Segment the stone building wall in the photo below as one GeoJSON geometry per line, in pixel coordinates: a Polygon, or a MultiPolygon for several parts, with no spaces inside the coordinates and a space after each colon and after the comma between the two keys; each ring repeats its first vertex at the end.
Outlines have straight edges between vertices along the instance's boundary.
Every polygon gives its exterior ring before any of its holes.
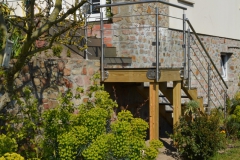
{"type": "MultiPolygon", "coordinates": [[[[155,61],[156,50],[152,43],[155,42],[156,32],[155,30],[156,22],[155,8],[158,7],[160,16],[158,16],[159,24],[162,27],[168,27],[168,17],[163,15],[168,15],[168,6],[160,3],[147,3],[143,4],[138,4],[134,5],[113,7],[112,11],[114,15],[112,20],[113,20],[112,28],[113,30],[112,46],[117,47],[117,56],[122,57],[132,57],[133,63],[129,66],[125,67],[134,68],[139,67],[143,68],[147,67],[151,67],[155,61]]],[[[163,36],[165,29],[162,28],[160,31],[163,36]]],[[[121,67],[120,65],[115,67],[121,67]]]]}
{"type": "MultiPolygon", "coordinates": [[[[76,58],[43,58],[39,56],[34,58],[24,67],[22,71],[16,79],[15,84],[19,87],[30,86],[35,96],[39,101],[39,103],[43,105],[44,109],[55,107],[58,103],[57,100],[60,94],[63,93],[69,89],[75,90],[78,86],[86,90],[94,83],[91,80],[91,78],[94,73],[99,72],[100,64],[100,60],[86,60],[80,57],[76,58]]],[[[81,100],[74,100],[74,104],[78,105],[87,100],[87,97],[82,97],[81,100]]],[[[14,65],[14,59],[11,63],[14,65]]]]}
{"type": "MultiPolygon", "coordinates": [[[[182,67],[183,59],[183,35],[182,31],[174,30],[168,28],[169,17],[163,15],[168,15],[168,6],[158,3],[150,3],[148,4],[140,4],[128,6],[124,6],[112,7],[112,12],[114,15],[112,19],[113,23],[108,25],[108,29],[105,32],[105,38],[108,38],[108,45],[116,47],[118,57],[132,57],[132,64],[128,65],[111,65],[105,66],[111,68],[144,68],[153,67],[153,65],[156,61],[156,47],[151,44],[155,41],[156,32],[155,29],[155,7],[159,7],[160,11],[159,22],[160,26],[159,31],[160,46],[159,53],[159,59],[161,67],[182,67]]],[[[219,71],[221,73],[221,67],[220,63],[221,57],[221,53],[232,53],[228,61],[228,78],[226,82],[229,85],[228,94],[230,98],[240,89],[238,85],[240,73],[239,67],[240,59],[240,48],[230,48],[233,47],[240,47],[240,41],[226,38],[207,35],[200,35],[200,38],[219,71]]],[[[193,50],[191,50],[192,58],[198,69],[198,71],[193,64],[191,69],[195,76],[192,76],[192,87],[198,87],[199,96],[206,96],[207,82],[206,84],[207,77],[207,73],[203,71],[207,68],[207,64],[206,55],[202,55],[203,51],[198,42],[192,41],[191,44],[193,50]]],[[[212,81],[212,95],[218,92],[223,93],[223,89],[215,86],[223,86],[219,79],[214,78],[213,74],[217,75],[212,66],[212,73],[211,77],[212,81]]],[[[219,99],[223,100],[219,93],[214,100],[215,102],[219,99]]],[[[205,98],[205,104],[206,102],[207,98],[205,98]]]]}
{"type": "MultiPolygon", "coordinates": [[[[168,6],[159,3],[156,5],[151,3],[147,4],[141,4],[129,6],[112,7],[112,12],[114,16],[111,23],[104,24],[104,43],[109,47],[116,47],[118,57],[132,57],[132,64],[127,66],[117,65],[109,65],[106,67],[115,67],[144,68],[152,67],[156,60],[155,53],[156,47],[151,44],[155,41],[156,32],[154,27],[155,25],[155,12],[154,8],[158,6],[160,10],[159,22],[161,27],[159,29],[159,37],[160,41],[159,58],[162,67],[182,67],[183,59],[183,50],[182,46],[183,42],[183,36],[182,31],[168,29],[168,24],[169,18],[163,15],[168,15],[168,6]]],[[[25,66],[21,74],[16,80],[16,84],[20,86],[26,84],[31,83],[33,87],[37,90],[39,99],[46,109],[56,104],[56,99],[59,92],[64,92],[68,88],[75,88],[79,86],[87,89],[91,83],[90,79],[92,75],[100,69],[100,60],[85,60],[79,56],[74,56],[69,58],[65,57],[61,58],[50,58],[38,56],[40,57],[34,59],[32,62],[25,66]]],[[[240,61],[240,48],[230,48],[233,47],[240,47],[240,41],[226,38],[203,35],[199,35],[202,41],[218,69],[221,70],[220,65],[220,56],[222,52],[232,53],[232,54],[228,62],[228,79],[227,83],[229,87],[228,94],[231,99],[239,88],[238,86],[240,73],[239,65],[240,61]]],[[[207,85],[201,77],[202,75],[206,77],[207,73],[201,72],[201,73],[193,67],[193,71],[196,76],[192,78],[192,87],[198,87],[199,96],[206,96],[205,92],[200,85],[201,85],[206,89],[207,85]],[[198,79],[200,83],[195,80],[193,79],[198,79]]],[[[197,45],[192,42],[192,47],[195,51],[191,52],[198,68],[202,71],[203,69],[201,65],[206,66],[206,62],[203,56],[200,55],[200,61],[196,58],[196,54],[201,54],[197,45]]],[[[88,36],[93,36],[100,39],[100,27],[98,22],[94,24],[89,26],[88,32],[88,36]]],[[[214,79],[213,83],[219,85],[217,80],[214,79]]],[[[75,102],[77,104],[81,103],[84,99],[84,96],[81,101],[75,102]]],[[[213,93],[218,91],[214,88],[213,93]]],[[[219,95],[217,99],[222,99],[219,95]]]]}

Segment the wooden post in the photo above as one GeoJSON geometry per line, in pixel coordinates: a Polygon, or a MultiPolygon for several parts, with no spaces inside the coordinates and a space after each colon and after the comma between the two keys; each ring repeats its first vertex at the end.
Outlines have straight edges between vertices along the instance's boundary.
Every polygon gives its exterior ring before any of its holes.
{"type": "Polygon", "coordinates": [[[150,127],[150,140],[155,139],[159,139],[159,84],[156,82],[151,82],[149,88],[149,111],[150,117],[149,121],[150,127]]]}
{"type": "Polygon", "coordinates": [[[181,115],[181,81],[174,81],[173,84],[173,125],[175,125],[178,121],[179,123],[179,119],[181,115]]]}

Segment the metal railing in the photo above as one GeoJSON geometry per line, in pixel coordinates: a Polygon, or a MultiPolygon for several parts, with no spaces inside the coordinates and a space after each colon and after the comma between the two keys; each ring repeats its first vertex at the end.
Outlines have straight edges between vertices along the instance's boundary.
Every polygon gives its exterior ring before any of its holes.
{"type": "MultiPolygon", "coordinates": [[[[187,86],[189,90],[192,88],[192,83],[198,83],[197,86],[201,88],[202,92],[205,96],[204,98],[207,102],[207,108],[218,107],[224,107],[224,110],[226,110],[226,104],[225,104],[227,93],[228,86],[222,77],[215,64],[202,42],[189,20],[186,17],[184,10],[188,10],[186,8],[169,3],[164,1],[158,0],[153,1],[147,0],[143,1],[133,2],[127,2],[110,4],[102,5],[97,6],[98,8],[137,4],[142,3],[158,2],[161,3],[178,8],[183,10],[183,14],[182,18],[173,17],[168,15],[163,15],[171,18],[175,18],[182,21],[183,25],[182,35],[183,34],[182,46],[184,54],[182,63],[184,80],[187,81],[187,86]],[[199,72],[195,75],[194,71],[199,72]],[[187,25],[189,29],[187,31],[187,25]],[[190,53],[194,53],[193,55],[190,53]]],[[[162,15],[156,6],[155,15],[155,26],[144,26],[138,28],[155,28],[156,35],[155,39],[156,51],[156,63],[155,80],[158,81],[159,79],[159,29],[159,25],[158,16],[162,15]]],[[[103,13],[101,13],[100,21],[101,43],[101,76],[103,82],[105,78],[104,61],[104,32],[103,13]]],[[[127,15],[124,17],[133,17],[139,15],[127,15]]],[[[111,18],[119,18],[117,15],[111,18]]],[[[129,28],[122,28],[125,29],[132,29],[131,27],[129,28]]],[[[109,29],[114,31],[115,29],[109,29]]],[[[148,15],[153,15],[152,13],[148,15]]],[[[139,16],[144,16],[143,14],[139,16]]],[[[125,16],[121,16],[121,18],[125,16]]]]}
{"type": "Polygon", "coordinates": [[[200,38],[199,37],[192,25],[188,19],[185,19],[189,27],[187,34],[188,38],[188,43],[187,47],[188,53],[188,62],[187,60],[188,66],[188,86],[189,90],[191,88],[192,78],[194,77],[195,79],[199,84],[207,96],[205,97],[207,100],[207,108],[210,113],[210,109],[214,107],[216,108],[221,107],[226,111],[226,104],[225,104],[227,93],[228,86],[222,77],[219,71],[200,38]],[[194,72],[194,71],[198,73],[198,75],[194,72]],[[197,78],[200,76],[202,78],[197,78]],[[204,80],[202,81],[200,83],[200,80],[204,80]],[[204,87],[204,83],[206,84],[204,87]],[[191,29],[192,33],[190,31],[191,29]],[[193,55],[191,53],[192,51],[193,55]],[[193,76],[190,75],[193,74],[193,76]],[[202,58],[203,60],[200,59],[202,58]]]}
{"type": "MultiPolygon", "coordinates": [[[[143,1],[131,2],[123,2],[108,4],[100,5],[96,6],[96,8],[111,7],[117,6],[130,5],[148,3],[159,3],[166,4],[166,5],[181,9],[183,10],[187,10],[187,8],[177,5],[165,1],[159,0],[141,0],[143,1]]],[[[156,6],[156,63],[155,80],[158,81],[159,79],[159,29],[159,22],[158,20],[159,10],[156,6]]],[[[104,61],[104,46],[103,39],[104,35],[103,26],[103,13],[101,13],[100,22],[101,20],[101,43],[102,41],[101,50],[101,78],[103,82],[105,78],[104,67],[103,68],[104,61]]],[[[183,28],[184,32],[183,34],[184,40],[183,40],[185,43],[185,28],[183,28]]],[[[185,27],[185,21],[183,21],[183,27],[185,27]]],[[[185,14],[183,14],[183,18],[185,18],[185,14]]],[[[184,51],[185,55],[186,53],[186,48],[184,51]]],[[[183,63],[186,64],[186,62],[183,63]]]]}

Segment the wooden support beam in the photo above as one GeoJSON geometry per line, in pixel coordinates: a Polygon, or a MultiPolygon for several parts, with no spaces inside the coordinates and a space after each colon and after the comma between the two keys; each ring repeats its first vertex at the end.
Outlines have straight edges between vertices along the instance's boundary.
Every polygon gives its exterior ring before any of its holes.
{"type": "Polygon", "coordinates": [[[198,97],[197,101],[199,104],[200,112],[202,113],[206,112],[204,111],[203,102],[203,97],[198,97]]]}
{"type": "MultiPolygon", "coordinates": [[[[151,80],[147,78],[146,74],[148,70],[149,69],[116,69],[110,70],[112,69],[106,69],[107,73],[108,71],[108,77],[102,82],[153,82],[156,80],[151,80]]],[[[180,69],[160,69],[161,74],[160,78],[158,82],[177,81],[178,81],[182,80],[180,74],[180,69]]]]}
{"type": "Polygon", "coordinates": [[[174,125],[179,122],[179,119],[181,115],[181,81],[174,81],[173,84],[173,116],[174,114],[173,119],[173,123],[174,125]]]}
{"type": "Polygon", "coordinates": [[[155,139],[159,139],[159,99],[158,95],[159,91],[159,86],[157,82],[151,82],[149,88],[149,114],[150,133],[150,140],[155,139]]]}

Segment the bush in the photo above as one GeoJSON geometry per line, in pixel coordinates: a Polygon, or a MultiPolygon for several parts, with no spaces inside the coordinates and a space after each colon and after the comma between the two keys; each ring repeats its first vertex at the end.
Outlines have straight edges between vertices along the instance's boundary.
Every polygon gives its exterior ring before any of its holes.
{"type": "Polygon", "coordinates": [[[228,115],[226,121],[226,126],[227,134],[229,138],[234,139],[240,138],[240,92],[237,92],[234,97],[234,98],[230,100],[228,98],[227,105],[227,110],[228,115]]]}
{"type": "Polygon", "coordinates": [[[190,159],[207,159],[213,155],[220,149],[224,147],[225,141],[225,134],[221,133],[220,134],[219,126],[220,122],[219,113],[217,112],[212,112],[210,116],[206,115],[203,115],[195,118],[194,121],[190,122],[186,121],[184,118],[181,118],[180,123],[175,126],[174,129],[174,134],[170,136],[175,140],[176,146],[179,151],[181,155],[185,156],[190,159]]]}
{"type": "Polygon", "coordinates": [[[163,143],[157,140],[150,141],[150,147],[146,147],[145,142],[146,129],[148,128],[148,124],[143,120],[139,118],[133,118],[132,114],[128,111],[123,111],[119,113],[118,120],[111,125],[111,132],[103,134],[97,137],[96,141],[93,142],[83,153],[85,159],[126,159],[137,160],[142,159],[151,160],[155,159],[158,153],[159,148],[163,147],[163,143]]]}
{"type": "MultiPolygon", "coordinates": [[[[1,145],[8,146],[1,154],[15,152],[22,154],[20,155],[27,159],[64,159],[68,160],[79,159],[126,159],[137,160],[141,159],[152,160],[158,155],[158,148],[163,146],[161,142],[157,140],[150,142],[150,146],[146,146],[145,141],[148,124],[143,120],[139,118],[134,118],[132,114],[128,111],[123,111],[117,114],[118,119],[113,122],[110,120],[113,113],[113,109],[117,107],[117,103],[110,99],[110,94],[103,90],[103,86],[93,84],[86,93],[82,88],[77,88],[76,91],[69,90],[59,96],[58,103],[60,105],[39,113],[37,100],[32,97],[31,88],[24,88],[24,98],[20,98],[16,97],[16,104],[19,105],[19,109],[18,113],[21,113],[21,117],[16,114],[7,114],[3,116],[6,123],[4,129],[8,136],[16,139],[18,146],[10,145],[11,139],[1,142],[1,137],[0,140],[0,151],[4,149],[1,145]],[[83,96],[88,96],[88,100],[77,106],[74,105],[73,101],[81,98],[83,96]]],[[[94,79],[99,78],[99,75],[94,75],[94,79]]],[[[15,155],[8,154],[10,157],[15,155]]],[[[3,158],[8,159],[5,155],[3,158]]]]}
{"type": "Polygon", "coordinates": [[[56,45],[52,47],[53,55],[57,57],[61,57],[61,53],[63,49],[64,48],[60,45],[56,45]]]}
{"type": "Polygon", "coordinates": [[[0,157],[4,155],[5,153],[12,152],[16,152],[18,146],[15,140],[15,139],[10,138],[3,134],[1,135],[0,136],[0,157]]]}
{"type": "Polygon", "coordinates": [[[16,153],[7,153],[5,154],[3,155],[5,156],[0,157],[0,160],[24,160],[24,158],[20,155],[16,153]]]}

